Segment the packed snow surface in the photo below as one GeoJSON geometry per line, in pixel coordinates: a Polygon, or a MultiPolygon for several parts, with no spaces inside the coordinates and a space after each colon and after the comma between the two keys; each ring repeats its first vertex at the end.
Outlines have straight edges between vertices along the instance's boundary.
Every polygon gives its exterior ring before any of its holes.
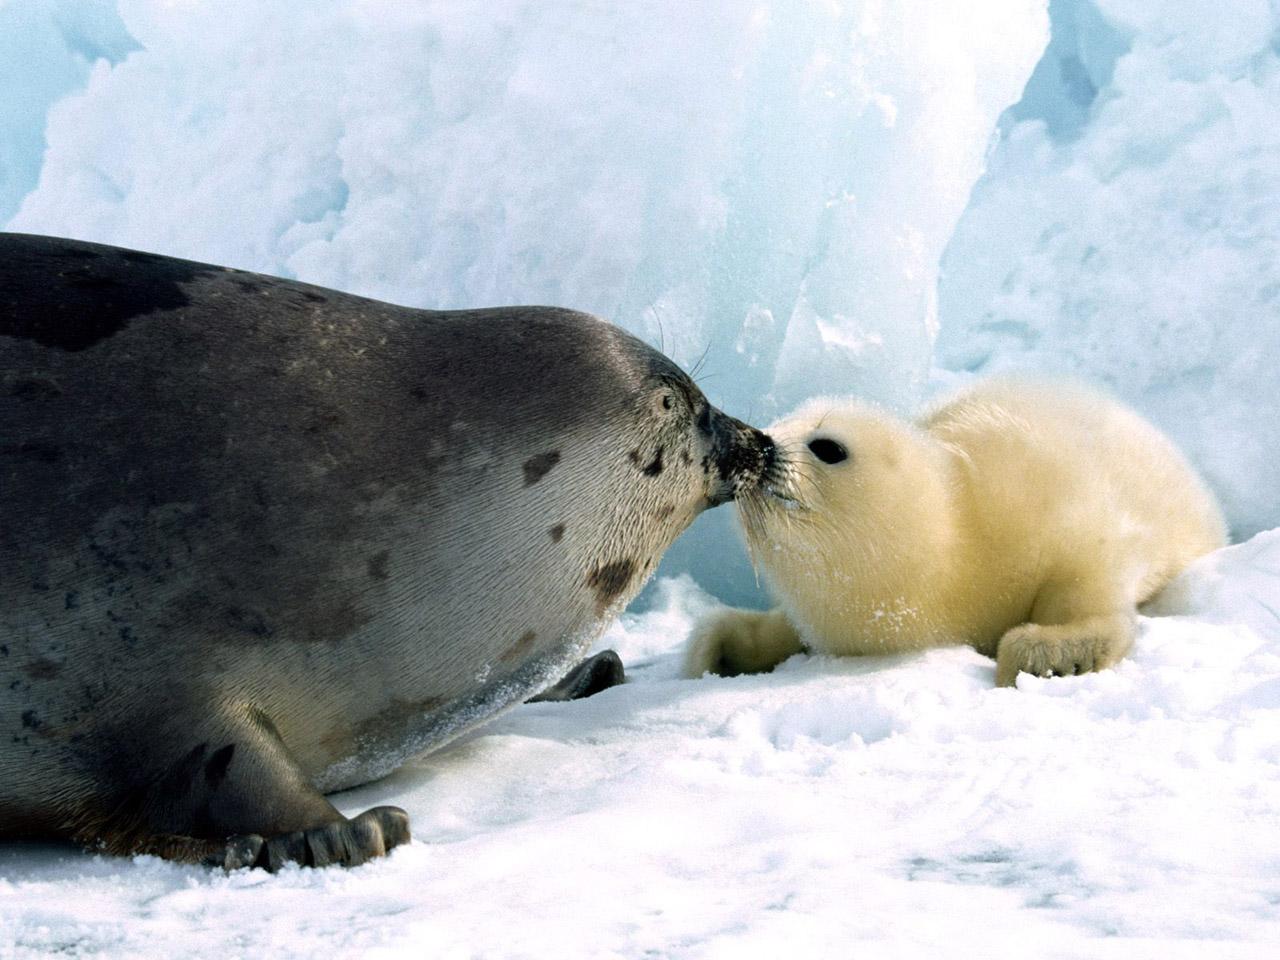
{"type": "Polygon", "coordinates": [[[630,666],[630,682],[585,701],[522,706],[464,740],[337,800],[344,813],[392,802],[410,811],[416,839],[384,860],[353,869],[218,872],[141,857],[130,862],[52,846],[0,848],[0,956],[209,957],[745,958],[808,957],[1273,957],[1280,933],[1280,529],[1202,559],[1165,595],[1161,618],[1144,618],[1132,656],[1113,670],[1069,679],[1020,678],[1018,689],[995,689],[993,662],[964,647],[893,658],[794,657],[770,676],[678,680],[679,649],[692,620],[715,604],[689,580],[665,580],[660,604],[644,615],[626,615],[605,637],[630,666]]]}

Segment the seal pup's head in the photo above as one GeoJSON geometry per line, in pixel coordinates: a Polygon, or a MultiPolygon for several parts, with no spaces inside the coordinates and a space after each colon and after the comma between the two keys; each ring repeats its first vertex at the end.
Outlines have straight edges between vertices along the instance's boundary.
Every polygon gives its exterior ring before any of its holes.
{"type": "Polygon", "coordinates": [[[759,485],[744,492],[737,504],[751,559],[785,595],[822,593],[827,599],[821,606],[831,608],[838,593],[866,589],[890,589],[894,582],[916,575],[913,558],[930,552],[938,538],[950,536],[947,450],[917,426],[868,404],[844,398],[819,397],[806,402],[792,414],[766,428],[776,447],[775,459],[759,485]]]}

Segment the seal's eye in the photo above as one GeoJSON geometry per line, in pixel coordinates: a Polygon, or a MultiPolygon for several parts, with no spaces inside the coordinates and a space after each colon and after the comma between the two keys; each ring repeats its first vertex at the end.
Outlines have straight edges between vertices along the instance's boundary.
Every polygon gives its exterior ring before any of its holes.
{"type": "Polygon", "coordinates": [[[663,408],[669,410],[674,406],[674,400],[671,394],[663,394],[661,401],[663,408]]]}
{"type": "Polygon", "coordinates": [[[848,459],[848,453],[845,447],[839,443],[828,438],[816,438],[808,443],[808,448],[822,462],[829,465],[840,463],[848,459]]]}

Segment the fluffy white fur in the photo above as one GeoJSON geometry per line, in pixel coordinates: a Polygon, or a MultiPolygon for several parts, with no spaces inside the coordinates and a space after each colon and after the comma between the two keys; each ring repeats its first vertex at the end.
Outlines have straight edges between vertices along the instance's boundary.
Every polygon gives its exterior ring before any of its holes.
{"type": "Polygon", "coordinates": [[[912,423],[845,399],[816,398],[768,429],[783,454],[766,492],[738,502],[747,543],[781,606],[767,613],[728,609],[697,626],[687,651],[686,674],[764,672],[800,650],[842,655],[890,653],[963,642],[997,659],[997,684],[1012,685],[1021,670],[1036,675],[1069,675],[1105,668],[1123,657],[1131,645],[1136,611],[1192,559],[1226,544],[1225,524],[1214,498],[1177,449],[1156,428],[1109,397],[1077,385],[1004,379],[981,383],[912,423]],[[836,441],[849,453],[844,462],[825,464],[808,446],[816,439],[836,441]]]}

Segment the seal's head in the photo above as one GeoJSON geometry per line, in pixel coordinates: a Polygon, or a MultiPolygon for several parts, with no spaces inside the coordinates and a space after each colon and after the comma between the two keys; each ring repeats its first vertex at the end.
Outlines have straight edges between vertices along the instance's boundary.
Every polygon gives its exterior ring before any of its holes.
{"type": "MultiPolygon", "coordinates": [[[[518,356],[520,370],[510,375],[501,389],[505,399],[521,405],[521,421],[528,421],[531,407],[545,413],[559,433],[568,432],[595,451],[595,460],[616,462],[614,450],[622,450],[626,483],[619,484],[619,492],[646,501],[649,493],[660,492],[671,515],[688,523],[700,510],[726,502],[758,486],[774,458],[774,445],[766,434],[714,408],[688,374],[665,355],[617,327],[586,315],[532,308],[520,318],[518,356]],[[538,395],[523,396],[536,386],[538,395]]],[[[538,424],[533,428],[547,434],[550,425],[538,424]]]]}
{"type": "MultiPolygon", "coordinates": [[[[755,490],[774,461],[773,443],[765,434],[715,409],[686,372],[660,352],[617,327],[589,315],[554,308],[526,307],[469,313],[451,322],[451,336],[434,338],[418,371],[423,396],[434,405],[427,420],[451,441],[438,458],[428,438],[427,457],[454,476],[449,488],[467,488],[467,545],[508,536],[510,530],[528,527],[531,532],[520,544],[529,554],[508,556],[504,562],[517,569],[565,565],[561,573],[586,584],[591,624],[600,623],[634,596],[673,540],[704,510],[755,490]]],[[[433,510],[449,510],[457,494],[433,498],[433,510]]],[[[468,561],[464,555],[451,563],[452,577],[468,561]]]]}
{"type": "Polygon", "coordinates": [[[750,494],[759,488],[766,474],[775,467],[776,449],[770,436],[722,412],[711,404],[689,375],[665,356],[613,327],[605,330],[606,348],[602,351],[617,374],[613,379],[625,392],[632,416],[611,418],[625,454],[629,482],[620,484],[618,489],[661,528],[661,538],[668,543],[704,510],[750,494]]]}
{"type": "Polygon", "coordinates": [[[653,436],[652,457],[642,464],[643,451],[633,459],[644,475],[655,477],[668,469],[700,475],[690,507],[696,511],[725,503],[759,488],[767,471],[774,467],[776,448],[770,436],[714,408],[687,374],[662,362],[650,375],[649,389],[653,436]]]}

